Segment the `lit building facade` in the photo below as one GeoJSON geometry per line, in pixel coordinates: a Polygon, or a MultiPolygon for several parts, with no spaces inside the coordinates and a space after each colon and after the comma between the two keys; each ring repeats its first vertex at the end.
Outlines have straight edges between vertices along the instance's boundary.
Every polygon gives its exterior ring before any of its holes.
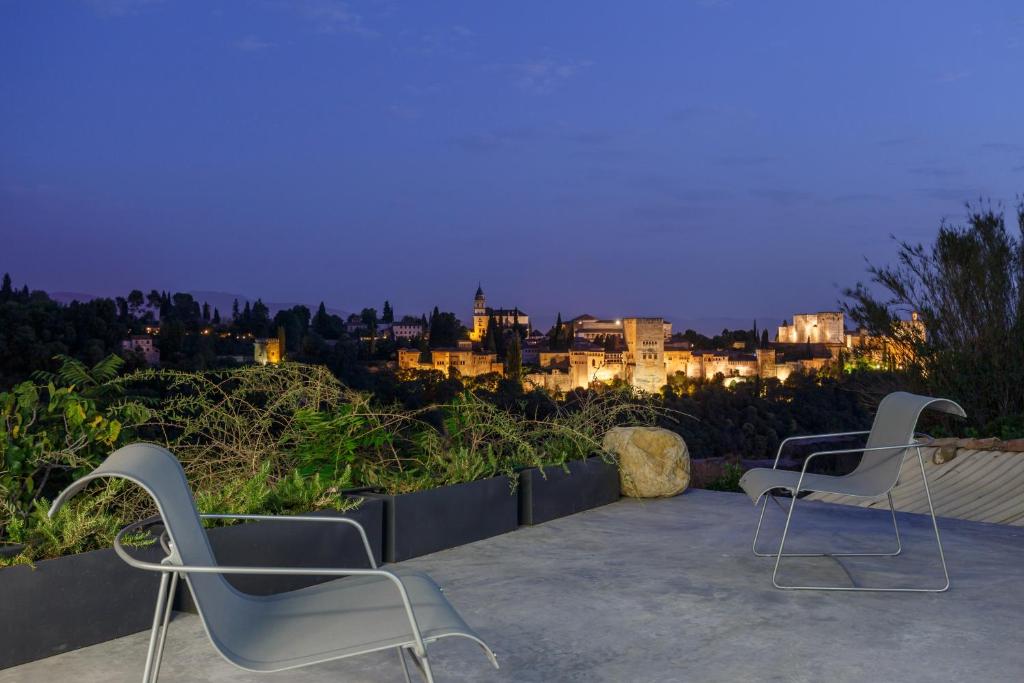
{"type": "Polygon", "coordinates": [[[473,350],[469,342],[460,342],[459,347],[434,349],[429,352],[430,360],[426,362],[421,361],[421,352],[417,349],[398,349],[398,366],[400,370],[437,370],[449,376],[454,369],[460,377],[474,377],[490,373],[504,374],[504,367],[495,353],[481,353],[473,350]]]}
{"type": "Polygon", "coordinates": [[[487,307],[486,300],[482,287],[478,285],[474,299],[473,318],[473,326],[470,332],[470,340],[477,342],[483,341],[487,331],[490,319],[494,319],[497,325],[510,329],[518,325],[521,329],[530,330],[529,316],[517,308],[509,309],[498,309],[487,307]]]}
{"type": "Polygon", "coordinates": [[[263,365],[280,363],[282,359],[281,348],[281,343],[279,338],[259,338],[254,341],[254,361],[258,364],[263,365]]]}
{"type": "Polygon", "coordinates": [[[121,342],[122,349],[128,352],[137,352],[142,355],[147,365],[156,366],[160,364],[160,354],[154,343],[154,337],[147,335],[133,335],[121,342]]]}
{"type": "Polygon", "coordinates": [[[794,315],[792,324],[779,326],[776,341],[780,343],[796,344],[801,343],[844,345],[846,341],[845,336],[845,320],[843,312],[821,312],[810,314],[798,314],[794,315]]]}

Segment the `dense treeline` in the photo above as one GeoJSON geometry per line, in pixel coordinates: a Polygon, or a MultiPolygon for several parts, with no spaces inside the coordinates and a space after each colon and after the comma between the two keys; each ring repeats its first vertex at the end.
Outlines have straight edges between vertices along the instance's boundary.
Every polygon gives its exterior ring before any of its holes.
{"type": "Polygon", "coordinates": [[[0,286],[0,388],[7,387],[27,378],[36,370],[55,370],[57,365],[54,357],[61,353],[78,358],[91,366],[120,349],[120,343],[129,333],[130,328],[119,313],[115,300],[99,299],[87,302],[74,302],[65,306],[51,299],[44,291],[29,291],[27,286],[17,289],[13,288],[9,274],[5,275],[0,286]]]}
{"type": "Polygon", "coordinates": [[[931,246],[899,242],[896,265],[869,268],[873,289],[860,284],[846,292],[850,318],[876,335],[891,340],[906,370],[909,385],[923,393],[952,398],[965,407],[971,427],[980,434],[1008,438],[1024,435],[1024,200],[1016,208],[1016,230],[1007,229],[1003,210],[968,205],[966,225],[942,224],[931,246]],[[912,311],[917,313],[927,332],[923,337],[904,322],[912,311]]]}

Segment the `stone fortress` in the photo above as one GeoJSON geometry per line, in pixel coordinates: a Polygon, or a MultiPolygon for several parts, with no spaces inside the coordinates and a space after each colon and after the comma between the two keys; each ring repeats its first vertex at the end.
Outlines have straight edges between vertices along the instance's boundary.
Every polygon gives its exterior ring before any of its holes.
{"type": "MultiPolygon", "coordinates": [[[[402,370],[437,370],[449,375],[454,370],[462,377],[474,377],[490,373],[504,375],[505,367],[495,354],[479,349],[492,321],[506,330],[519,329],[526,334],[522,347],[525,386],[563,392],[593,384],[619,381],[655,394],[677,373],[688,378],[710,380],[721,374],[726,384],[753,378],[786,380],[793,372],[813,372],[841,362],[844,353],[866,355],[874,362],[881,362],[882,356],[899,357],[892,344],[869,336],[862,330],[847,333],[844,313],[833,311],[794,315],[792,325],[785,321],[778,329],[775,341],[763,348],[749,349],[737,348],[706,350],[693,349],[688,342],[672,340],[672,324],[661,317],[601,319],[585,314],[564,323],[572,336],[568,350],[550,350],[548,336],[530,328],[529,316],[519,309],[488,308],[482,287],[478,286],[473,303],[473,325],[468,340],[458,342],[456,347],[432,349],[426,361],[418,348],[398,349],[398,367],[402,370]]],[[[923,335],[924,328],[916,314],[905,324],[912,333],[923,335]]]]}

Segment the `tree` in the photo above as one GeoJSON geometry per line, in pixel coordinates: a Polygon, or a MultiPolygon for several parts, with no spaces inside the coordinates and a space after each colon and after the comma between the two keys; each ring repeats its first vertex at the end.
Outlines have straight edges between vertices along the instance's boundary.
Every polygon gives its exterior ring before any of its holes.
{"type": "Polygon", "coordinates": [[[1017,207],[1017,235],[1007,230],[1003,211],[969,206],[966,226],[941,224],[936,239],[929,247],[899,241],[896,266],[869,266],[871,281],[886,293],[881,298],[861,283],[843,293],[851,300],[843,310],[871,334],[883,338],[890,360],[908,369],[911,381],[933,394],[959,401],[974,424],[999,437],[1004,429],[1024,429],[1024,290],[1024,200],[1017,207]],[[907,321],[915,312],[924,328],[907,321]]]}
{"type": "Polygon", "coordinates": [[[389,301],[385,300],[383,307],[381,321],[387,324],[392,324],[394,321],[394,313],[389,301]]]}
{"type": "Polygon", "coordinates": [[[769,348],[769,340],[768,329],[763,329],[761,335],[760,344],[761,348],[765,349],[769,348]]]}
{"type": "Polygon", "coordinates": [[[9,273],[5,273],[2,280],[2,285],[0,285],[0,301],[6,301],[12,298],[13,294],[12,280],[9,273]]]}
{"type": "Polygon", "coordinates": [[[521,339],[518,330],[514,330],[511,336],[511,340],[506,355],[506,371],[508,379],[517,384],[521,383],[522,377],[522,354],[521,339]]]}
{"type": "Polygon", "coordinates": [[[460,336],[460,326],[453,312],[441,312],[435,307],[434,312],[430,320],[430,338],[429,340],[430,348],[438,348],[455,346],[460,336]]]}
{"type": "Polygon", "coordinates": [[[557,315],[556,322],[549,335],[549,350],[556,351],[564,350],[563,345],[566,341],[565,339],[562,320],[560,312],[557,315]]]}
{"type": "Polygon", "coordinates": [[[202,318],[204,322],[210,322],[211,318],[211,309],[208,302],[204,302],[202,306],[202,318]]]}
{"type": "Polygon", "coordinates": [[[127,298],[128,304],[133,315],[137,316],[142,308],[145,304],[145,297],[142,291],[134,288],[129,294],[127,298]]]}
{"type": "Polygon", "coordinates": [[[215,325],[220,325],[222,321],[220,316],[219,309],[215,307],[213,312],[212,323],[215,325]]]}
{"type": "Polygon", "coordinates": [[[232,320],[238,320],[240,312],[239,309],[239,303],[237,298],[234,298],[232,306],[232,320]]]}

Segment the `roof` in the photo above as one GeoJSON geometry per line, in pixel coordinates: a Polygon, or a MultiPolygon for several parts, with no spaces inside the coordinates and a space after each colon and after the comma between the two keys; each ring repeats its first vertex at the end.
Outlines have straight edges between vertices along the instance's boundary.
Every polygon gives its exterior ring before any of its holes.
{"type": "MultiPolygon", "coordinates": [[[[1024,526],[1024,498],[1014,493],[1024,487],[1024,453],[1019,452],[955,449],[955,458],[941,464],[935,464],[941,458],[937,448],[921,448],[936,515],[973,521],[1024,526]]],[[[893,503],[898,511],[928,513],[928,500],[921,482],[920,465],[914,451],[904,460],[898,486],[892,490],[893,503]]],[[[879,501],[872,499],[861,499],[833,494],[811,493],[808,498],[863,507],[880,508],[879,501]]],[[[883,498],[880,510],[887,508],[887,500],[883,498]]]]}
{"type": "Polygon", "coordinates": [[[488,315],[501,316],[508,316],[529,317],[526,313],[517,308],[510,309],[492,308],[488,307],[487,310],[488,315]]]}
{"type": "Polygon", "coordinates": [[[484,293],[482,289],[482,286],[478,282],[478,287],[476,291],[475,297],[479,298],[484,296],[484,293]]]}

